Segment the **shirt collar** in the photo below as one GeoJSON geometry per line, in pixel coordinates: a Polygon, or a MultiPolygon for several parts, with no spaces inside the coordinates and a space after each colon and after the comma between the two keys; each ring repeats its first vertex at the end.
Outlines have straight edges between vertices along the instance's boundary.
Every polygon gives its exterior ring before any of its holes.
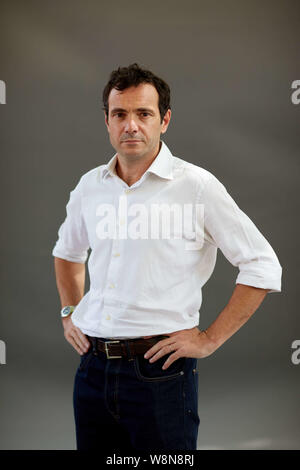
{"type": "MultiPolygon", "coordinates": [[[[162,178],[169,179],[169,180],[173,179],[173,173],[172,169],[173,165],[173,156],[166,144],[161,140],[161,146],[160,151],[152,163],[149,167],[145,172],[146,173],[148,172],[153,173],[162,178]]],[[[106,178],[108,175],[113,176],[117,174],[115,168],[117,160],[117,154],[115,154],[103,168],[102,166],[102,174],[101,172],[102,179],[106,178]]]]}

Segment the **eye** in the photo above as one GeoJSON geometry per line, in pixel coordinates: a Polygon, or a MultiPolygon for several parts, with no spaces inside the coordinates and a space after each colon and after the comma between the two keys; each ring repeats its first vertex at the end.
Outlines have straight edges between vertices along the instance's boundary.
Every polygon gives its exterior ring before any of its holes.
{"type": "Polygon", "coordinates": [[[112,117],[117,117],[118,118],[123,117],[124,113],[122,112],[114,112],[113,114],[112,112],[112,117]]]}
{"type": "Polygon", "coordinates": [[[143,117],[145,117],[151,115],[147,112],[143,112],[141,113],[143,117]]]}

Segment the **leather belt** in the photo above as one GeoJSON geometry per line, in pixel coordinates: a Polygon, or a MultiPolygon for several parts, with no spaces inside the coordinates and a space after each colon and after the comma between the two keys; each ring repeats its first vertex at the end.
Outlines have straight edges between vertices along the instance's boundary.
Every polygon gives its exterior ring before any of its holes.
{"type": "Polygon", "coordinates": [[[137,354],[143,354],[159,341],[169,337],[164,335],[159,335],[152,338],[144,339],[143,338],[129,339],[128,340],[122,339],[118,340],[110,339],[104,341],[97,337],[93,337],[86,335],[92,345],[93,349],[93,354],[97,356],[99,351],[106,354],[107,359],[122,358],[124,357],[130,360],[137,354]]]}

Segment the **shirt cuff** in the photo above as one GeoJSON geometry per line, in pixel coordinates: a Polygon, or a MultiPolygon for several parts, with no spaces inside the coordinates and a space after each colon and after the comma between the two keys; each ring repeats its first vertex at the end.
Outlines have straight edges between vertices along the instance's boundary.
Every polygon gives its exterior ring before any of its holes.
{"type": "Polygon", "coordinates": [[[54,247],[52,254],[55,257],[61,258],[71,262],[79,263],[83,264],[86,262],[88,255],[87,251],[85,251],[81,253],[76,253],[69,251],[71,250],[62,249],[58,247],[54,247]]]}
{"type": "MultiPolygon", "coordinates": [[[[281,292],[281,272],[282,272],[281,268],[278,268],[277,273],[267,274],[251,273],[240,271],[238,275],[236,280],[236,284],[243,284],[263,289],[267,289],[270,291],[267,293],[277,292],[281,292]]],[[[274,268],[271,269],[274,271],[274,268]]]]}

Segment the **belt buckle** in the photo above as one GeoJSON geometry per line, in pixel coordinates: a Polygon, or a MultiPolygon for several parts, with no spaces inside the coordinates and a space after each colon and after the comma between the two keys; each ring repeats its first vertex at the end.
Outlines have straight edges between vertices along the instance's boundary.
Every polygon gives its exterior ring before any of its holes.
{"type": "Polygon", "coordinates": [[[113,341],[106,341],[105,344],[105,350],[107,358],[107,359],[118,358],[122,358],[122,356],[111,356],[109,355],[108,346],[106,346],[110,343],[120,343],[120,340],[117,340],[113,341]]]}

